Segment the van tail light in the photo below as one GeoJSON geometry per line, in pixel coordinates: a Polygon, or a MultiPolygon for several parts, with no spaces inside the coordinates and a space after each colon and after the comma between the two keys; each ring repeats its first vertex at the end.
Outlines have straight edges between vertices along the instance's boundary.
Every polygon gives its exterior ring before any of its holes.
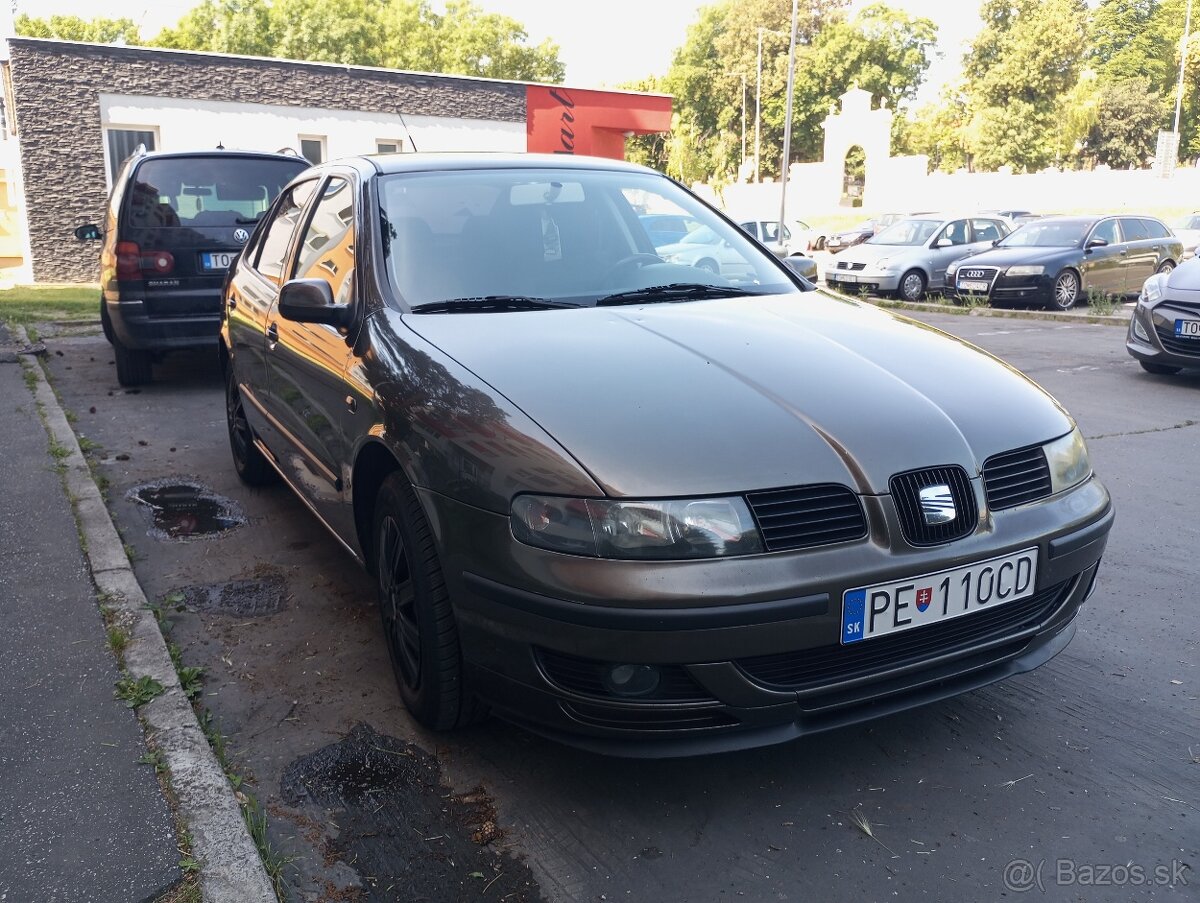
{"type": "Polygon", "coordinates": [[[118,280],[138,280],[142,279],[141,266],[141,253],[138,245],[134,242],[120,241],[116,247],[116,267],[118,280]]]}

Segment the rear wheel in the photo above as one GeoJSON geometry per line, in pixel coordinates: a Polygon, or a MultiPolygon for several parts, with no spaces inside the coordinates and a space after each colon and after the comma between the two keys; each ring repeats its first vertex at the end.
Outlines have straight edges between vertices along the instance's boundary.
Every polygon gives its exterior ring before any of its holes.
{"type": "Polygon", "coordinates": [[[128,387],[134,387],[149,383],[152,379],[152,354],[148,351],[128,348],[121,343],[119,339],[112,340],[118,381],[121,386],[128,387]]]}
{"type": "Polygon", "coordinates": [[[100,302],[100,318],[103,333],[106,339],[111,344],[115,344],[115,335],[107,309],[106,303],[102,295],[100,302]]]}
{"type": "Polygon", "coordinates": [[[695,266],[700,269],[713,274],[719,274],[719,267],[716,261],[706,258],[698,261],[695,266]]]}
{"type": "Polygon", "coordinates": [[[1054,282],[1049,306],[1053,309],[1066,311],[1074,307],[1079,297],[1080,283],[1078,275],[1073,270],[1067,269],[1059,273],[1054,282]]]}
{"type": "Polygon", "coordinates": [[[433,536],[416,495],[401,473],[395,471],[383,481],[376,498],[373,536],[378,597],[389,654],[402,700],[414,718],[429,729],[442,730],[466,724],[478,716],[478,706],[466,691],[456,624],[436,549],[433,536]]]}
{"type": "Polygon", "coordinates": [[[1146,372],[1157,375],[1174,375],[1180,372],[1183,368],[1144,361],[1139,361],[1140,365],[1146,372]]]}
{"type": "Polygon", "coordinates": [[[1162,275],[1163,274],[1169,274],[1176,266],[1173,261],[1167,260],[1160,265],[1156,271],[1156,274],[1162,275]]]}
{"type": "Polygon", "coordinates": [[[267,485],[275,480],[277,473],[255,443],[253,433],[246,416],[231,362],[226,374],[226,400],[227,422],[231,451],[235,469],[241,481],[250,486],[267,485]]]}
{"type": "Polygon", "coordinates": [[[906,272],[901,278],[899,285],[898,293],[904,301],[913,302],[919,301],[924,296],[926,285],[925,276],[921,271],[914,269],[906,272]]]}

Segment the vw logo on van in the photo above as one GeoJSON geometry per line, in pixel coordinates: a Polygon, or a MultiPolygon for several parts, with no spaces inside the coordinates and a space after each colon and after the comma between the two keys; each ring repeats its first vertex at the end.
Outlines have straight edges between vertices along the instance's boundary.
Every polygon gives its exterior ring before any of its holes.
{"type": "Polygon", "coordinates": [[[233,237],[236,242],[243,244],[248,240],[249,236],[248,231],[242,228],[238,228],[233,232],[233,237]]]}

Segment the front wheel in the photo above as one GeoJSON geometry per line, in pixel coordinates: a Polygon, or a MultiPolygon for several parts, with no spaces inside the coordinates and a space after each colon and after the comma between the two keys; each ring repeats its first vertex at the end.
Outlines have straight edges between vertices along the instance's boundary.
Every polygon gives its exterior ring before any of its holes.
{"type": "Polygon", "coordinates": [[[925,275],[920,271],[915,269],[906,272],[901,278],[898,293],[903,300],[909,302],[917,302],[923,297],[926,287],[925,275]]]}
{"type": "Polygon", "coordinates": [[[1074,307],[1078,300],[1080,288],[1079,276],[1073,270],[1067,269],[1059,273],[1055,280],[1049,305],[1051,309],[1066,311],[1074,307]]]}
{"type": "Polygon", "coordinates": [[[414,719],[430,729],[443,730],[463,725],[477,718],[478,706],[466,691],[456,624],[431,530],[416,495],[401,473],[396,471],[385,479],[376,497],[373,537],[378,596],[387,646],[401,698],[414,719]]]}

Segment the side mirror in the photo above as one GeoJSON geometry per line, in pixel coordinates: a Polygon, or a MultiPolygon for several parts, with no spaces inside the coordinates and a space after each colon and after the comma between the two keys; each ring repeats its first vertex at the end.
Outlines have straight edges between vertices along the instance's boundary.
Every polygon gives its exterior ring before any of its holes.
{"type": "Polygon", "coordinates": [[[935,243],[935,248],[945,248],[953,246],[953,241],[949,238],[943,237],[938,239],[935,243]]]}
{"type": "Polygon", "coordinates": [[[279,301],[279,312],[284,318],[295,322],[312,323],[320,323],[340,328],[348,325],[350,318],[350,306],[334,304],[331,285],[323,279],[296,279],[285,283],[280,292],[279,301]]]}
{"type": "Polygon", "coordinates": [[[1097,237],[1089,240],[1086,245],[1086,249],[1090,249],[1098,247],[1104,247],[1109,244],[1106,239],[1097,237]]]}
{"type": "Polygon", "coordinates": [[[76,227],[73,231],[74,236],[81,241],[96,241],[102,239],[103,234],[99,227],[93,224],[86,224],[76,227]]]}
{"type": "Polygon", "coordinates": [[[810,258],[799,255],[783,258],[782,263],[799,278],[799,286],[802,291],[816,291],[817,267],[815,262],[810,258]]]}

